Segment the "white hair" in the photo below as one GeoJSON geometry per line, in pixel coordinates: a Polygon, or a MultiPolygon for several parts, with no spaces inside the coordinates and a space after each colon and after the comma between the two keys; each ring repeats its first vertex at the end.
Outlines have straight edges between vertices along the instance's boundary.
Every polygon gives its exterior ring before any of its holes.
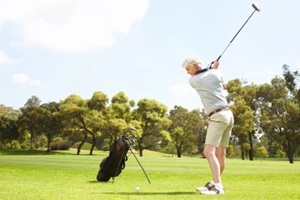
{"type": "Polygon", "coordinates": [[[199,57],[195,56],[189,56],[185,58],[182,64],[183,69],[184,68],[187,68],[188,66],[196,64],[197,66],[202,67],[203,63],[199,57]]]}

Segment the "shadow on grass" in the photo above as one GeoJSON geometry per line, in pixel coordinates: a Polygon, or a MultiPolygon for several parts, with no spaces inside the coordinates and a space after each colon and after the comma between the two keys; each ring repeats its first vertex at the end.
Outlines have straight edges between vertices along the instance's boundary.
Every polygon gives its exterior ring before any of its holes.
{"type": "Polygon", "coordinates": [[[198,193],[195,192],[185,191],[182,191],[178,192],[118,192],[120,193],[112,192],[105,192],[101,194],[114,195],[140,195],[138,196],[143,195],[171,195],[169,196],[178,195],[194,195],[198,193]]]}
{"type": "MultiPolygon", "coordinates": [[[[101,192],[101,194],[114,195],[194,195],[198,194],[196,192],[188,191],[179,191],[175,192],[101,192]]],[[[90,183],[107,184],[113,184],[113,182],[112,181],[106,182],[100,182],[96,180],[92,180],[88,182],[90,183]]]]}
{"type": "Polygon", "coordinates": [[[0,155],[74,155],[73,153],[66,151],[67,152],[59,151],[60,152],[55,151],[47,152],[44,150],[0,150],[0,155]]]}
{"type": "Polygon", "coordinates": [[[106,182],[100,182],[96,180],[87,181],[90,183],[108,183],[106,182]]]}
{"type": "Polygon", "coordinates": [[[92,180],[88,181],[89,183],[96,184],[96,183],[99,184],[114,184],[112,180],[110,180],[107,182],[100,181],[96,180],[92,180]]]}

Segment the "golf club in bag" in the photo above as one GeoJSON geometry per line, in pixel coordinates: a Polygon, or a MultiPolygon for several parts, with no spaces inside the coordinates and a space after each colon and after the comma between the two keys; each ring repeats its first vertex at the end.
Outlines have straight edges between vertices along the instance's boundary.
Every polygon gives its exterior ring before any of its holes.
{"type": "Polygon", "coordinates": [[[128,159],[127,154],[129,150],[134,156],[144,173],[150,185],[151,183],[144,169],[132,150],[131,147],[137,141],[136,138],[128,138],[124,136],[120,136],[117,141],[113,144],[108,157],[107,157],[102,160],[100,164],[100,168],[96,177],[98,181],[103,182],[107,182],[112,178],[114,183],[114,178],[118,176],[122,171],[125,167],[125,163],[128,159]]]}
{"type": "MultiPolygon", "coordinates": [[[[252,6],[254,9],[250,16],[247,19],[235,35],[223,51],[217,59],[218,62],[223,55],[230,45],[234,40],[243,28],[247,23],[249,20],[253,15],[256,11],[259,12],[260,12],[260,9],[258,5],[253,3],[252,6]]],[[[213,62],[211,63],[209,68],[212,68],[212,64],[215,62],[213,62]]]]}

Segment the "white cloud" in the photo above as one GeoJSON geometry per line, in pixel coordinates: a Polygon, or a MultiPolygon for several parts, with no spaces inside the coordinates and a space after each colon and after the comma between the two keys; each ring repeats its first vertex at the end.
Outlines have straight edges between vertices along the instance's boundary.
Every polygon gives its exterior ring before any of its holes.
{"type": "Polygon", "coordinates": [[[40,80],[34,79],[30,79],[29,76],[23,73],[16,73],[18,74],[14,74],[12,78],[12,82],[13,84],[28,85],[28,84],[34,86],[40,86],[42,85],[40,80]]]}
{"type": "Polygon", "coordinates": [[[169,105],[169,108],[173,108],[175,104],[176,105],[180,105],[183,107],[188,109],[189,110],[198,109],[202,109],[203,107],[201,100],[196,91],[187,83],[178,83],[170,87],[169,91],[170,97],[168,101],[169,105]]]}
{"type": "Polygon", "coordinates": [[[16,73],[18,74],[14,74],[12,78],[12,82],[15,84],[25,84],[29,82],[29,78],[26,74],[20,73],[16,73]]]}
{"type": "Polygon", "coordinates": [[[34,79],[32,80],[30,80],[30,85],[35,86],[41,86],[42,85],[40,80],[34,79]]]}
{"type": "Polygon", "coordinates": [[[0,64],[11,64],[15,63],[12,59],[7,56],[5,52],[1,51],[0,52],[0,64]]]}
{"type": "Polygon", "coordinates": [[[186,97],[191,95],[195,93],[195,92],[188,83],[176,83],[178,84],[174,85],[170,88],[170,92],[171,96],[176,97],[186,97]]]}
{"type": "Polygon", "coordinates": [[[268,76],[272,75],[270,76],[280,75],[280,72],[275,71],[270,69],[264,68],[263,69],[254,71],[253,71],[249,74],[256,76],[264,76],[268,75],[268,76]]]}
{"type": "Polygon", "coordinates": [[[281,77],[282,77],[281,72],[268,68],[262,68],[262,69],[254,71],[252,71],[249,73],[249,77],[246,78],[247,82],[252,83],[258,84],[269,83],[273,78],[278,76],[281,77]]]}
{"type": "Polygon", "coordinates": [[[76,0],[25,0],[11,0],[1,4],[0,11],[0,26],[7,21],[13,21],[20,25],[24,35],[23,44],[30,46],[42,46],[57,51],[71,53],[85,52],[97,48],[103,48],[113,46],[116,42],[117,34],[128,34],[131,27],[135,22],[143,18],[146,13],[149,4],[148,0],[76,0]]]}

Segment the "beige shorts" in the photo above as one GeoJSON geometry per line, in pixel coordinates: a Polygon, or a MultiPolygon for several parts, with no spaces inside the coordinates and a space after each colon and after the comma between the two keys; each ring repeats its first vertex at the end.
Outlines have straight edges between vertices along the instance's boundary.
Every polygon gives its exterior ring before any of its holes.
{"type": "Polygon", "coordinates": [[[232,112],[233,111],[228,110],[226,111],[221,111],[212,115],[209,119],[206,138],[205,143],[216,147],[223,146],[221,147],[226,147],[228,146],[231,134],[231,131],[233,127],[234,122],[234,118],[232,112]]]}

